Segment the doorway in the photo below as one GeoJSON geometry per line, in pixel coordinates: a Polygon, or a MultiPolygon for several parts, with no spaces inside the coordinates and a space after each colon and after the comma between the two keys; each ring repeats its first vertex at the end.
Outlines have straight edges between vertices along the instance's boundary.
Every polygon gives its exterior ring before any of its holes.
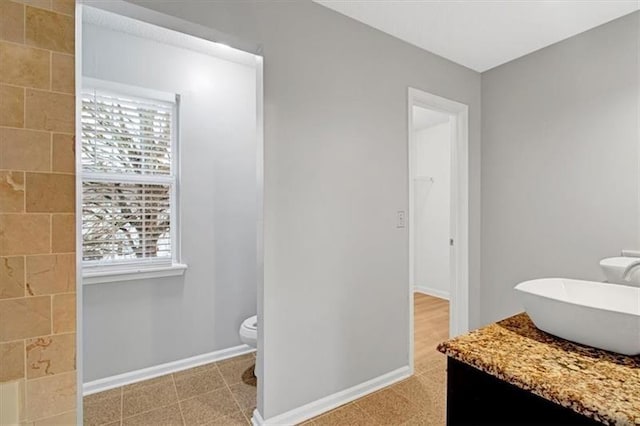
{"type": "Polygon", "coordinates": [[[469,286],[468,281],[468,106],[463,104],[409,87],[408,96],[408,130],[409,242],[410,364],[412,371],[437,357],[435,347],[439,341],[467,332],[469,328],[468,301],[469,286]]]}
{"type": "Polygon", "coordinates": [[[244,340],[238,331],[242,323],[261,311],[262,299],[262,58],[257,47],[243,51],[231,47],[233,40],[206,28],[120,1],[95,5],[79,4],[77,9],[76,46],[77,199],[78,389],[78,414],[86,423],[137,422],[152,423],[205,415],[207,421],[219,420],[226,424],[249,421],[261,397],[262,381],[255,380],[254,364],[259,377],[262,370],[262,354],[255,355],[255,346],[261,347],[261,334],[257,330],[244,340]],[[225,401],[216,410],[189,409],[198,401],[225,401]],[[112,356],[116,347],[124,356],[112,356]]]}

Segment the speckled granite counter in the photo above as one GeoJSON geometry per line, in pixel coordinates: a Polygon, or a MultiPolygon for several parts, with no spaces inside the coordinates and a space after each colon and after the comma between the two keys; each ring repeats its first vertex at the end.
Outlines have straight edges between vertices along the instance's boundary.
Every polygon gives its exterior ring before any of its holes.
{"type": "Polygon", "coordinates": [[[548,334],[536,328],[526,314],[522,313],[440,344],[438,350],[450,357],[583,415],[606,424],[619,425],[640,425],[640,357],[629,357],[575,344],[548,334]]]}

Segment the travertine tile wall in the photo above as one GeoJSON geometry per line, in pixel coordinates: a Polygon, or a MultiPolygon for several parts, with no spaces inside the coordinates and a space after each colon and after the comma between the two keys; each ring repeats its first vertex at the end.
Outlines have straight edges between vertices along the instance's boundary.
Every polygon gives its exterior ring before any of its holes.
{"type": "Polygon", "coordinates": [[[18,390],[19,421],[32,424],[74,424],[76,400],[75,324],[74,125],[74,0],[0,0],[0,387],[18,390]]]}

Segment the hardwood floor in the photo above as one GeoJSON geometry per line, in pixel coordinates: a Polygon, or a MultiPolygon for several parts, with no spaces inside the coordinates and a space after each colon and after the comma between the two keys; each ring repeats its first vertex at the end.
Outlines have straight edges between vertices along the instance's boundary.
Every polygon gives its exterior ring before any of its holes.
{"type": "Polygon", "coordinates": [[[432,363],[436,363],[443,368],[446,361],[446,357],[435,350],[436,346],[441,342],[448,339],[449,335],[449,303],[447,300],[425,295],[417,292],[414,296],[414,359],[416,373],[419,374],[433,367],[432,363]]]}

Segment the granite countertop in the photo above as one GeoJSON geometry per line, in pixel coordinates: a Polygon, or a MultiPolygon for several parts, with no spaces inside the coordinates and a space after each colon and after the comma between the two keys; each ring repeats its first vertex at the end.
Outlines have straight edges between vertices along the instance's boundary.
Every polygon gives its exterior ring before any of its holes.
{"type": "Polygon", "coordinates": [[[440,352],[498,378],[586,416],[610,425],[640,425],[640,356],[626,356],[572,343],[563,339],[555,337],[536,328],[526,314],[522,313],[442,343],[437,347],[440,352]]]}

